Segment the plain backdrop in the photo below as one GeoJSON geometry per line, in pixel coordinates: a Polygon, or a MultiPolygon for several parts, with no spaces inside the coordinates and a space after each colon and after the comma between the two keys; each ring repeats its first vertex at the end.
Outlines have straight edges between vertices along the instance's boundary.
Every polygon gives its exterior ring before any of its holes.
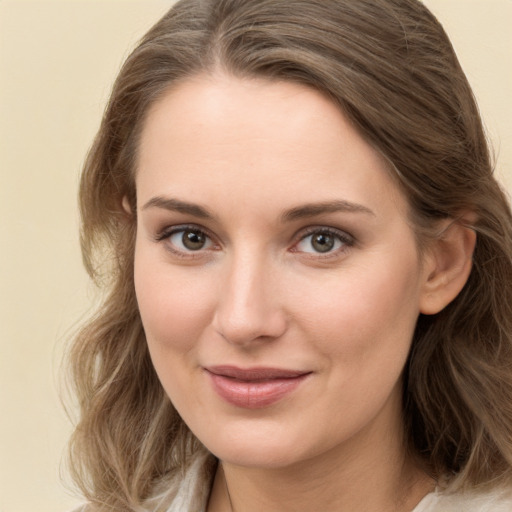
{"type": "MultiPolygon", "coordinates": [[[[81,501],[61,483],[60,465],[70,427],[59,398],[60,363],[65,346],[77,324],[90,309],[95,294],[82,269],[78,245],[76,195],[79,172],[84,156],[97,128],[110,87],[122,61],[139,38],[170,6],[171,0],[72,0],[50,1],[0,0],[0,512],[65,512],[81,501]]],[[[425,0],[447,29],[475,92],[497,155],[497,174],[512,191],[512,0],[425,0]]]]}

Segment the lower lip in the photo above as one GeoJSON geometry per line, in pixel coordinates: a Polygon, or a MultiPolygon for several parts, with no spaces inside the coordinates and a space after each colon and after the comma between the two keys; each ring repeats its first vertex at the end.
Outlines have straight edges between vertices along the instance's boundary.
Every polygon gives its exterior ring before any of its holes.
{"type": "Polygon", "coordinates": [[[278,378],[261,381],[244,381],[208,372],[214,389],[220,397],[229,403],[235,406],[247,409],[256,409],[266,407],[276,403],[294,391],[306,378],[310,374],[306,374],[291,378],[278,378]]]}

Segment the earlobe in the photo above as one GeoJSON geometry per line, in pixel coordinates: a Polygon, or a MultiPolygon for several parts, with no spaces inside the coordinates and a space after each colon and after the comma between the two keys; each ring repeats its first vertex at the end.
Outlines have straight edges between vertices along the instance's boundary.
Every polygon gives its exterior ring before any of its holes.
{"type": "Polygon", "coordinates": [[[472,266],[472,258],[476,242],[476,232],[463,219],[455,221],[451,218],[442,226],[441,233],[432,243],[425,261],[425,280],[420,301],[420,312],[427,315],[437,314],[457,297],[469,278],[472,266]]]}

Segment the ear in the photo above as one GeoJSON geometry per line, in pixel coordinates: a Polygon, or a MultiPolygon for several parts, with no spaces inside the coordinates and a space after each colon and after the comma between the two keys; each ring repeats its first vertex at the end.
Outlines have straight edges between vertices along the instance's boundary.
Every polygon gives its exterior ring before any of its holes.
{"type": "Polygon", "coordinates": [[[457,297],[469,277],[472,266],[472,258],[476,242],[476,232],[470,227],[469,215],[456,220],[448,219],[441,225],[440,235],[430,244],[424,262],[425,280],[420,301],[420,312],[429,315],[438,313],[457,297]]]}
{"type": "Polygon", "coordinates": [[[124,211],[131,216],[132,212],[132,209],[130,205],[130,202],[127,196],[125,194],[122,199],[122,206],[124,211]]]}

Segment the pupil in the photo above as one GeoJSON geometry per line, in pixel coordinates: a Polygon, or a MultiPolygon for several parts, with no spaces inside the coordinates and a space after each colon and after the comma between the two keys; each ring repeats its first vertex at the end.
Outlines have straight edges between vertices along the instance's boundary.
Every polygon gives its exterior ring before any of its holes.
{"type": "Polygon", "coordinates": [[[182,238],[183,245],[190,250],[198,250],[202,248],[205,244],[205,237],[202,233],[195,231],[185,231],[182,238]]]}
{"type": "Polygon", "coordinates": [[[317,252],[324,253],[330,251],[334,246],[334,242],[335,242],[333,237],[327,234],[318,234],[312,238],[312,244],[314,248],[317,252]]]}

